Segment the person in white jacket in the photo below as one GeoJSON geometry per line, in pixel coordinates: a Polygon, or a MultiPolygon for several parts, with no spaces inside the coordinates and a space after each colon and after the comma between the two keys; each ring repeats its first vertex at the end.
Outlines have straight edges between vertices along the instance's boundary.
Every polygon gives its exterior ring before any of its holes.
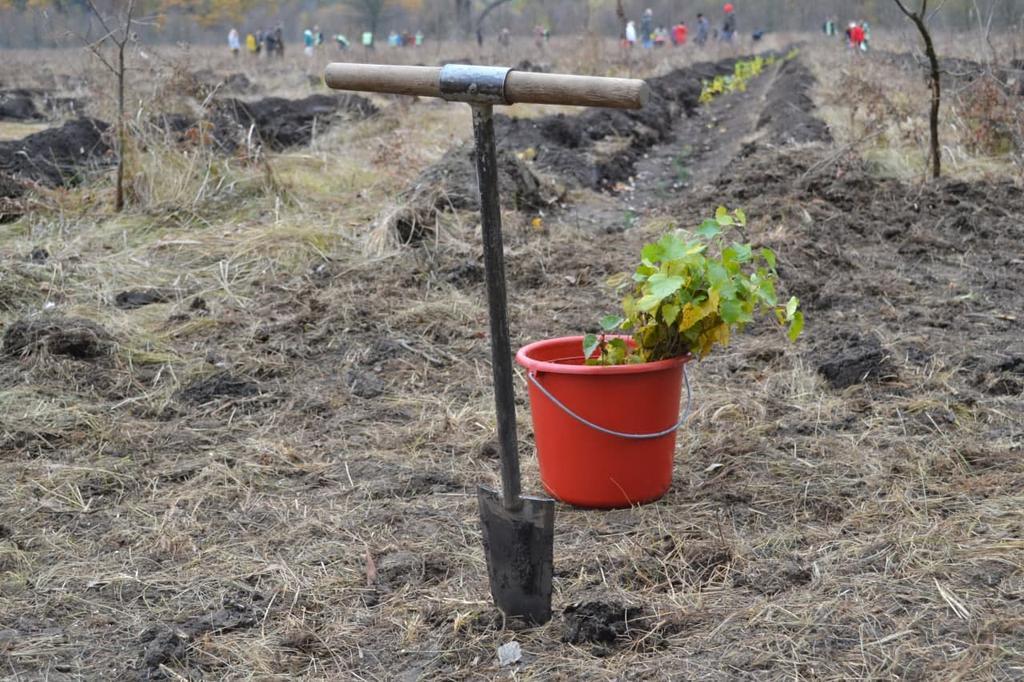
{"type": "Polygon", "coordinates": [[[637,41],[637,33],[635,23],[632,21],[628,21],[625,30],[625,39],[628,46],[633,47],[637,41]]]}
{"type": "Polygon", "coordinates": [[[228,39],[229,47],[234,57],[238,55],[241,47],[239,32],[235,28],[231,28],[229,32],[228,39]]]}

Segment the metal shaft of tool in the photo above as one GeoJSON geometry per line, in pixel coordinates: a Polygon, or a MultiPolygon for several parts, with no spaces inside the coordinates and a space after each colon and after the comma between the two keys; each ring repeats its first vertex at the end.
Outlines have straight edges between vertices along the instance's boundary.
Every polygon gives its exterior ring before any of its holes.
{"type": "Polygon", "coordinates": [[[507,305],[495,138],[491,104],[477,104],[472,104],[476,164],[480,199],[483,246],[489,310],[492,365],[498,433],[504,508],[516,512],[522,506],[520,472],[517,443],[512,358],[508,326],[507,305]]]}

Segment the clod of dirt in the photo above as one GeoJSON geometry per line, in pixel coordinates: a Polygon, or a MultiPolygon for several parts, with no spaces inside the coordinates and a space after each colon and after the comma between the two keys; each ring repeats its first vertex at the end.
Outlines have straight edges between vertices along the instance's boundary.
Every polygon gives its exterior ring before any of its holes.
{"type": "Polygon", "coordinates": [[[5,173],[17,178],[32,180],[53,187],[74,185],[80,181],[85,171],[109,164],[111,149],[104,138],[109,124],[90,118],[80,118],[66,123],[62,126],[31,134],[20,140],[0,141],[0,173],[5,173]]]}
{"type": "Polygon", "coordinates": [[[1015,356],[994,365],[978,375],[976,382],[983,390],[991,395],[1004,396],[1011,396],[1024,393],[1024,356],[1015,356]]]}
{"type": "Polygon", "coordinates": [[[345,374],[345,381],[351,393],[356,396],[361,398],[370,399],[378,397],[384,392],[385,386],[384,382],[378,377],[371,373],[364,372],[354,369],[348,369],[345,374]]]}
{"type": "Polygon", "coordinates": [[[251,380],[234,375],[228,372],[221,372],[196,381],[178,392],[178,399],[197,405],[201,405],[225,398],[244,398],[259,395],[260,391],[259,384],[251,380]]]}
{"type": "Polygon", "coordinates": [[[117,294],[114,301],[115,306],[122,309],[133,309],[156,303],[161,303],[169,300],[167,294],[157,289],[136,289],[124,291],[117,294]]]}
{"type": "Polygon", "coordinates": [[[846,348],[837,355],[819,364],[818,371],[834,389],[843,389],[853,385],[870,381],[879,381],[893,374],[889,356],[874,339],[866,339],[846,348]]]}
{"type": "Polygon", "coordinates": [[[6,329],[3,338],[3,351],[8,354],[29,355],[44,349],[53,355],[63,355],[78,359],[92,359],[108,354],[113,350],[114,342],[112,335],[97,323],[83,318],[69,318],[58,316],[46,316],[32,319],[27,318],[16,321],[6,329]]]}
{"type": "Polygon", "coordinates": [[[609,644],[626,636],[629,630],[630,617],[635,618],[642,614],[642,609],[636,608],[632,609],[617,602],[590,601],[571,605],[565,609],[565,629],[561,641],[574,644],[591,643],[609,644]]]}
{"type": "Polygon", "coordinates": [[[44,264],[50,257],[48,250],[42,247],[37,247],[32,249],[29,255],[29,260],[36,264],[44,264]]]}
{"type": "Polygon", "coordinates": [[[366,118],[376,114],[379,109],[365,98],[350,94],[315,94],[303,99],[295,100],[273,97],[248,102],[236,99],[226,99],[216,102],[213,118],[215,125],[215,138],[219,144],[229,150],[241,144],[248,134],[250,127],[254,127],[255,136],[271,149],[280,150],[292,146],[310,144],[315,130],[322,131],[332,124],[341,115],[346,113],[358,118],[366,118]]]}
{"type": "Polygon", "coordinates": [[[463,285],[477,284],[483,281],[485,272],[482,265],[474,261],[466,261],[456,266],[449,269],[445,272],[445,280],[450,283],[458,286],[463,285]]]}
{"type": "Polygon", "coordinates": [[[176,661],[183,661],[186,656],[188,644],[200,636],[210,633],[224,633],[243,628],[251,627],[259,621],[251,608],[236,604],[230,604],[226,607],[198,617],[190,618],[178,626],[159,625],[148,629],[139,639],[146,644],[143,654],[143,665],[146,670],[146,679],[162,679],[161,666],[176,661]]]}
{"type": "Polygon", "coordinates": [[[766,561],[755,564],[746,571],[737,573],[733,580],[734,585],[741,587],[748,587],[765,595],[774,595],[797,586],[809,583],[813,577],[810,569],[804,565],[795,561],[766,561]]]}
{"type": "Polygon", "coordinates": [[[31,91],[21,89],[0,91],[0,119],[20,121],[37,120],[43,118],[36,106],[31,91]]]}

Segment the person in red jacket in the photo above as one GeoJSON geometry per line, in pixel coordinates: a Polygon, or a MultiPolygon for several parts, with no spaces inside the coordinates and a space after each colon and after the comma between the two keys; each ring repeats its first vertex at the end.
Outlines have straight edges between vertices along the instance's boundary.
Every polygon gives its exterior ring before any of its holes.
{"type": "Polygon", "coordinates": [[[864,28],[859,24],[854,24],[850,30],[850,38],[851,46],[856,50],[860,50],[865,37],[864,28]]]}
{"type": "Polygon", "coordinates": [[[684,22],[681,22],[673,27],[673,42],[676,46],[683,45],[686,43],[688,35],[688,29],[684,22]]]}

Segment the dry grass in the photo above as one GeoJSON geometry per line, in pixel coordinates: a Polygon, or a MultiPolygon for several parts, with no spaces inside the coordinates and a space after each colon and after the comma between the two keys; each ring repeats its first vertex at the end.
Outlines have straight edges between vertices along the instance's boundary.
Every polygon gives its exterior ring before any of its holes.
{"type": "MultiPolygon", "coordinates": [[[[473,487],[497,481],[483,287],[461,267],[478,259],[479,237],[472,215],[444,215],[437,242],[366,258],[367,227],[394,194],[470,130],[464,110],[424,102],[401,104],[381,98],[380,117],[330,129],[308,148],[268,156],[261,162],[147,147],[134,158],[136,208],[117,218],[106,214],[107,185],[44,195],[51,206],[0,229],[0,319],[5,325],[54,305],[58,313],[101,323],[118,342],[112,353],[89,361],[42,353],[0,360],[0,518],[0,664],[13,675],[120,679],[147,674],[170,679],[479,679],[514,674],[497,668],[496,646],[515,638],[526,653],[517,679],[815,678],[1010,679],[1024,674],[1019,605],[1024,589],[1020,399],[980,391],[951,334],[926,363],[910,354],[936,331],[851,298],[847,309],[820,311],[805,345],[790,347],[761,328],[693,370],[696,410],[680,440],[673,490],[657,505],[600,513],[559,506],[556,539],[556,610],[580,600],[620,601],[638,609],[629,635],[610,647],[562,643],[563,617],[537,629],[502,623],[490,604],[473,487]],[[835,391],[821,380],[814,338],[835,326],[877,335],[894,377],[835,391]],[[168,292],[168,301],[127,311],[111,305],[120,291],[152,287],[168,292]],[[44,263],[25,259],[38,246],[50,252],[44,263]]],[[[604,282],[668,221],[696,219],[715,199],[698,196],[639,219],[635,230],[612,236],[581,229],[571,213],[550,215],[542,231],[509,214],[506,229],[514,343],[591,328],[610,298],[604,282]]],[[[822,241],[801,214],[827,225],[822,198],[800,200],[765,197],[750,236],[794,253],[822,241]]],[[[302,95],[302,63],[292,60],[260,76],[276,92],[302,95]]],[[[519,432],[527,490],[540,490],[527,410],[521,401],[519,432]]],[[[598,70],[605,62],[565,49],[565,70],[598,70]]],[[[622,65],[606,49],[600,57],[622,72],[665,69],[666,64],[622,65]]],[[[975,261],[968,259],[956,274],[980,293],[975,261]]],[[[926,286],[943,301],[964,294],[937,280],[926,286]]],[[[579,205],[620,202],[579,190],[571,198],[579,205]]],[[[225,69],[224,59],[193,54],[194,65],[225,69]]],[[[971,336],[963,348],[988,348],[971,336]]]]}

